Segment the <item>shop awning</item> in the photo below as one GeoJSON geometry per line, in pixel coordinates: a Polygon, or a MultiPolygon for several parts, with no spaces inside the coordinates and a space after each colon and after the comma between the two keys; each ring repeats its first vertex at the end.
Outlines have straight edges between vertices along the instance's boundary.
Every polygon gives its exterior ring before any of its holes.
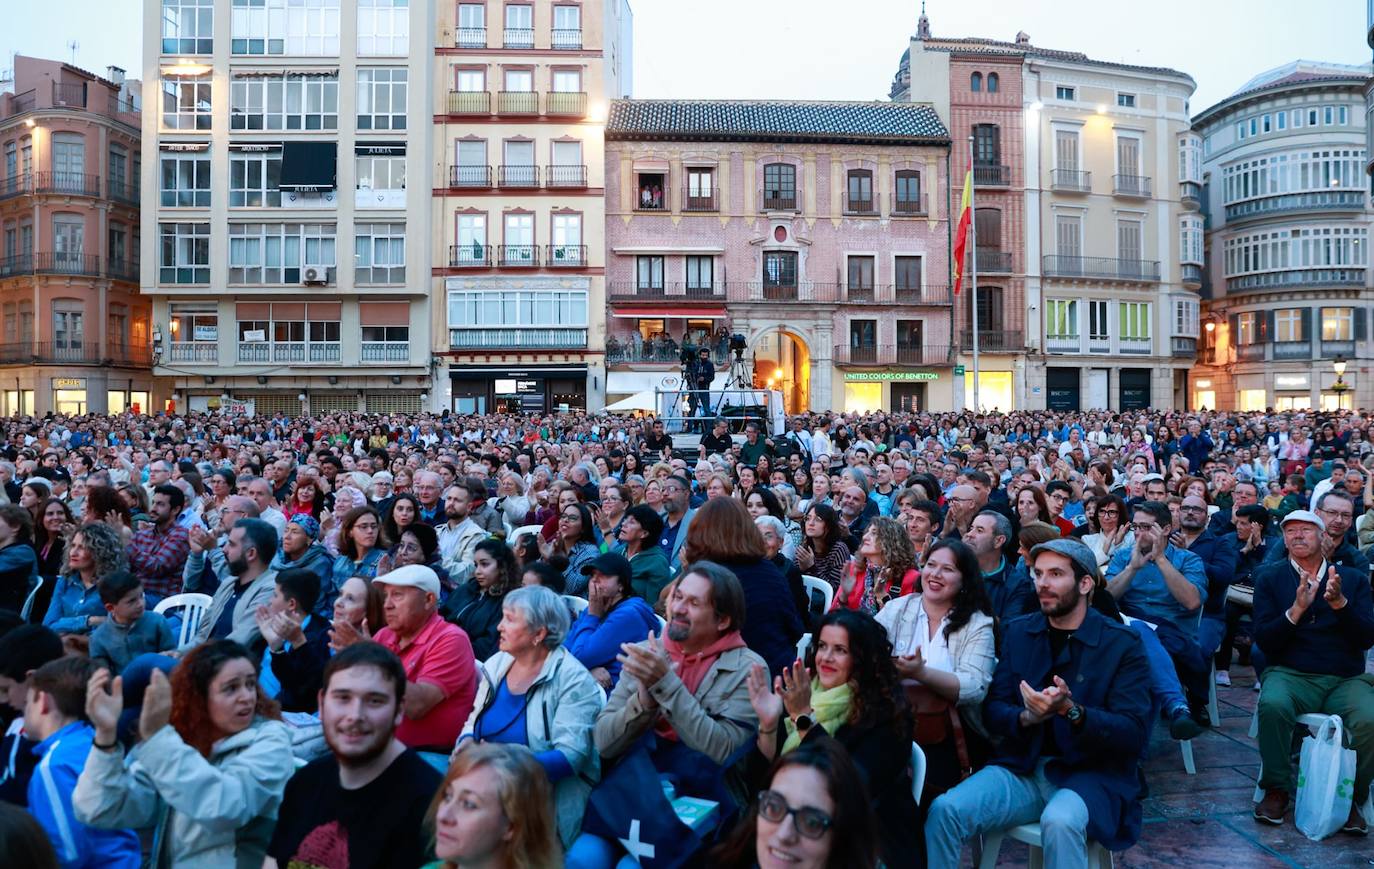
{"type": "Polygon", "coordinates": [[[283,148],[279,186],[282,190],[309,191],[331,190],[336,189],[337,142],[285,142],[283,148]]]}
{"type": "Polygon", "coordinates": [[[624,318],[674,318],[697,319],[723,319],[727,316],[724,308],[703,307],[699,308],[689,307],[661,307],[633,306],[617,306],[612,313],[613,317],[624,318]]]}

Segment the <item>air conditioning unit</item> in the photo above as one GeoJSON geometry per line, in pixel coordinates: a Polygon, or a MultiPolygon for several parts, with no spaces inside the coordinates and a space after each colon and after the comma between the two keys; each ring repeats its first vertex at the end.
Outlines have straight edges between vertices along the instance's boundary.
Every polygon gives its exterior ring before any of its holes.
{"type": "Polygon", "coordinates": [[[322,266],[308,266],[303,269],[301,281],[302,285],[322,285],[327,283],[327,268],[322,266]]]}

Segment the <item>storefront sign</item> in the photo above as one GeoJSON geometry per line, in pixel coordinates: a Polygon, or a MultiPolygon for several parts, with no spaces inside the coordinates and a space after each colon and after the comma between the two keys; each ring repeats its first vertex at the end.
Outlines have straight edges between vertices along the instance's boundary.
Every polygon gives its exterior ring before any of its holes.
{"type": "Polygon", "coordinates": [[[1212,386],[1212,381],[1209,379],[1197,379],[1194,384],[1197,389],[1210,389],[1212,386]]]}
{"type": "Polygon", "coordinates": [[[82,378],[53,378],[53,388],[58,389],[86,389],[86,379],[82,378]]]}
{"type": "Polygon", "coordinates": [[[1310,375],[1306,374],[1279,374],[1275,376],[1275,390],[1306,390],[1310,389],[1310,375]]]}
{"type": "Polygon", "coordinates": [[[907,372],[846,372],[843,380],[854,382],[918,381],[934,381],[939,379],[938,373],[932,372],[907,372]]]}

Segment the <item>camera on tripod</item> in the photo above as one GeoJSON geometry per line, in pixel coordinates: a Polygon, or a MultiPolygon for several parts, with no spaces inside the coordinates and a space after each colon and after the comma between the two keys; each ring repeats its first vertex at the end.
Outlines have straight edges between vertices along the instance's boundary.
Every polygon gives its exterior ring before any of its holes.
{"type": "Polygon", "coordinates": [[[736,333],[730,336],[729,341],[729,348],[733,353],[737,360],[741,360],[747,345],[745,337],[742,334],[736,333]]]}

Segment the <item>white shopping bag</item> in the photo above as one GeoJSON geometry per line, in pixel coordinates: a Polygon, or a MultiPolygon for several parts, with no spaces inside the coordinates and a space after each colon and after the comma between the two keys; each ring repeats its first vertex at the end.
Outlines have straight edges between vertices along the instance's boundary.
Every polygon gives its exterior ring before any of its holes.
{"type": "Polygon", "coordinates": [[[1314,734],[1305,738],[1302,743],[1295,815],[1296,827],[1311,840],[1323,839],[1340,829],[1349,815],[1352,802],[1356,760],[1355,751],[1343,747],[1343,730],[1340,716],[1331,715],[1314,734]]]}

